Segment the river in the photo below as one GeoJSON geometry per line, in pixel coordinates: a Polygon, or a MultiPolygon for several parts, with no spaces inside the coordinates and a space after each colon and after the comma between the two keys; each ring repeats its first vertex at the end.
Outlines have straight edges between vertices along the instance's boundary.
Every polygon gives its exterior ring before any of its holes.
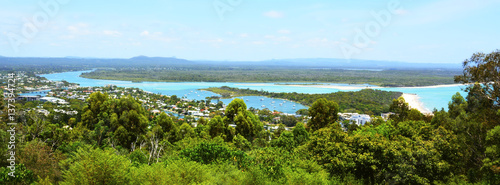
{"type": "MultiPolygon", "coordinates": [[[[448,103],[456,92],[460,92],[463,96],[467,95],[462,90],[465,86],[461,85],[451,86],[411,87],[394,88],[388,87],[378,87],[365,84],[360,85],[322,83],[319,85],[282,85],[275,83],[251,83],[229,82],[148,82],[134,83],[130,81],[104,80],[90,79],[79,77],[84,72],[90,71],[75,71],[73,72],[68,72],[48,74],[41,75],[49,80],[56,81],[64,80],[72,83],[76,83],[83,87],[88,86],[103,86],[111,84],[121,87],[136,87],[151,92],[166,95],[176,95],[179,97],[185,97],[189,99],[200,100],[217,94],[211,92],[197,90],[202,88],[227,86],[232,87],[267,91],[272,92],[291,92],[315,94],[322,93],[329,93],[341,91],[356,91],[367,87],[389,91],[397,91],[407,93],[417,94],[424,107],[429,110],[445,108],[447,110],[448,103]]],[[[238,97],[244,99],[247,106],[262,109],[263,107],[287,113],[294,113],[300,109],[307,108],[306,106],[296,103],[282,100],[256,96],[238,97]]],[[[233,99],[221,99],[226,105],[233,99]]]]}

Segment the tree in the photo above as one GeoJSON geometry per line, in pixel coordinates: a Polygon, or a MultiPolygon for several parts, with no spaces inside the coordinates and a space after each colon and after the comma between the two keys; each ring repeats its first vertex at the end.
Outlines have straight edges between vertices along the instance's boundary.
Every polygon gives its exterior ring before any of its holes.
{"type": "Polygon", "coordinates": [[[224,134],[225,126],[223,120],[221,116],[215,116],[215,117],[211,119],[208,123],[209,127],[209,133],[212,138],[219,136],[223,136],[224,134]]]}
{"type": "Polygon", "coordinates": [[[311,116],[311,120],[309,121],[308,126],[310,128],[314,131],[318,130],[328,125],[336,122],[338,118],[339,107],[337,103],[328,100],[324,98],[319,98],[321,99],[316,100],[313,104],[309,109],[309,115],[311,116]]]}
{"type": "Polygon", "coordinates": [[[249,140],[253,137],[253,123],[245,116],[244,112],[239,112],[237,116],[235,117],[234,121],[236,125],[236,133],[239,134],[240,134],[249,140]]]}
{"type": "Polygon", "coordinates": [[[300,123],[297,123],[295,127],[294,127],[292,132],[293,132],[294,139],[296,144],[299,145],[305,144],[309,139],[309,134],[306,129],[303,123],[299,122],[300,123]]]}
{"type": "Polygon", "coordinates": [[[95,149],[89,146],[85,146],[78,149],[74,156],[60,163],[65,167],[63,174],[63,181],[59,184],[127,184],[131,179],[129,173],[131,164],[125,156],[116,155],[114,150],[109,149],[103,150],[99,149],[95,149]]]}
{"type": "Polygon", "coordinates": [[[192,138],[196,137],[196,134],[194,130],[190,124],[184,122],[179,128],[178,130],[178,134],[177,134],[180,139],[188,138],[192,138]]]}
{"type": "Polygon", "coordinates": [[[481,112],[486,118],[485,123],[488,128],[492,128],[500,124],[499,115],[495,114],[500,110],[500,49],[488,54],[478,53],[473,54],[471,58],[465,60],[463,63],[464,70],[462,75],[455,76],[455,82],[463,83],[469,86],[464,90],[469,93],[468,99],[469,103],[469,106],[474,105],[471,100],[475,100],[475,108],[480,109],[473,112],[481,112]]]}
{"type": "Polygon", "coordinates": [[[285,149],[288,151],[292,151],[297,145],[297,143],[295,142],[293,133],[288,131],[284,131],[284,132],[280,134],[279,138],[272,140],[271,145],[271,146],[276,147],[280,147],[285,149]]]}
{"type": "Polygon", "coordinates": [[[396,123],[408,120],[411,109],[408,104],[409,103],[406,103],[403,97],[399,97],[398,99],[393,99],[393,101],[390,107],[390,111],[394,112],[395,114],[390,116],[390,118],[396,122],[396,123]]]}
{"type": "Polygon", "coordinates": [[[483,161],[484,164],[482,168],[485,173],[486,177],[492,184],[496,182],[500,182],[500,126],[497,126],[491,130],[487,133],[486,139],[488,146],[486,149],[486,156],[487,156],[483,161]]]}
{"type": "Polygon", "coordinates": [[[96,124],[100,121],[98,116],[103,112],[104,112],[103,107],[101,107],[104,103],[104,102],[108,100],[108,96],[107,94],[103,94],[100,92],[96,92],[91,94],[87,100],[88,104],[88,105],[83,108],[82,121],[84,125],[90,129],[94,129],[94,124],[96,124]]]}
{"type": "Polygon", "coordinates": [[[59,161],[62,157],[60,153],[51,151],[51,148],[41,141],[36,140],[27,143],[21,150],[19,158],[19,162],[25,165],[29,169],[33,171],[35,177],[39,176],[40,178],[44,178],[49,177],[54,183],[60,175],[59,167],[58,165],[59,161]]]}
{"type": "Polygon", "coordinates": [[[239,134],[237,134],[233,139],[233,141],[232,141],[235,146],[240,149],[244,151],[249,150],[250,150],[252,145],[251,144],[249,141],[239,134]]]}
{"type": "Polygon", "coordinates": [[[247,107],[244,101],[244,100],[237,98],[230,102],[226,108],[225,115],[229,118],[232,123],[239,112],[243,112],[246,111],[247,107]]]}

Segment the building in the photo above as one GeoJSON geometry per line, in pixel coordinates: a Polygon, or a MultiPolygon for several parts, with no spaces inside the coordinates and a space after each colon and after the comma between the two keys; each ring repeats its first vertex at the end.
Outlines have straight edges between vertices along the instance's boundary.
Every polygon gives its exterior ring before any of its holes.
{"type": "Polygon", "coordinates": [[[365,114],[351,113],[338,113],[340,120],[349,120],[358,125],[363,125],[371,121],[371,117],[370,116],[365,114]]]}
{"type": "Polygon", "coordinates": [[[390,113],[381,113],[381,117],[385,120],[389,119],[390,116],[396,114],[392,112],[388,112],[390,113]]]}
{"type": "Polygon", "coordinates": [[[64,100],[59,98],[51,97],[44,97],[39,99],[41,100],[39,101],[45,102],[49,102],[57,104],[67,104],[69,103],[64,100]]]}

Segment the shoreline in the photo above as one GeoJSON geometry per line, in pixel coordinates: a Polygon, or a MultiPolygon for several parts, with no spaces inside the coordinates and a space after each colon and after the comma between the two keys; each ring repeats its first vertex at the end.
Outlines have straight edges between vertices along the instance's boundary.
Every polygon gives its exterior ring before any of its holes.
{"type": "Polygon", "coordinates": [[[300,87],[307,87],[324,88],[332,89],[345,90],[353,90],[370,89],[374,89],[383,88],[379,86],[354,86],[350,85],[348,86],[330,85],[276,85],[279,86],[283,86],[300,87]]]}
{"type": "Polygon", "coordinates": [[[398,87],[401,88],[435,88],[446,87],[450,87],[461,86],[465,84],[441,84],[443,85],[438,85],[426,86],[422,86],[406,87],[398,87]]]}
{"type": "Polygon", "coordinates": [[[371,89],[378,89],[383,90],[389,88],[410,88],[408,89],[415,88],[435,88],[448,87],[452,87],[461,86],[465,84],[444,84],[440,85],[424,86],[401,87],[392,87],[372,86],[364,86],[350,85],[346,86],[336,85],[295,85],[291,84],[289,85],[276,85],[278,86],[282,86],[301,87],[306,87],[325,88],[329,89],[346,90],[352,90],[371,89]]]}
{"type": "Polygon", "coordinates": [[[403,93],[401,97],[403,97],[404,98],[406,103],[408,103],[409,107],[412,108],[419,110],[421,113],[426,114],[432,114],[432,112],[426,108],[425,107],[421,101],[419,100],[420,98],[419,96],[415,94],[403,93]]]}

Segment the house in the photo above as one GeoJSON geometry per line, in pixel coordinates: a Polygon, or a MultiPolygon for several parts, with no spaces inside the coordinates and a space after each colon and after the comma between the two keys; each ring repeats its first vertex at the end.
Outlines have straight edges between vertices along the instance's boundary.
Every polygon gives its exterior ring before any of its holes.
{"type": "Polygon", "coordinates": [[[391,112],[387,113],[381,113],[381,117],[385,120],[390,119],[388,118],[392,115],[395,115],[395,113],[391,112]]]}
{"type": "Polygon", "coordinates": [[[338,113],[340,120],[349,120],[353,122],[358,125],[362,125],[366,124],[366,123],[371,121],[371,117],[370,116],[365,114],[351,113],[338,113]]]}
{"type": "Polygon", "coordinates": [[[41,100],[39,101],[45,102],[49,102],[59,104],[67,104],[69,103],[64,100],[59,98],[49,97],[44,97],[39,99],[41,100]]]}

